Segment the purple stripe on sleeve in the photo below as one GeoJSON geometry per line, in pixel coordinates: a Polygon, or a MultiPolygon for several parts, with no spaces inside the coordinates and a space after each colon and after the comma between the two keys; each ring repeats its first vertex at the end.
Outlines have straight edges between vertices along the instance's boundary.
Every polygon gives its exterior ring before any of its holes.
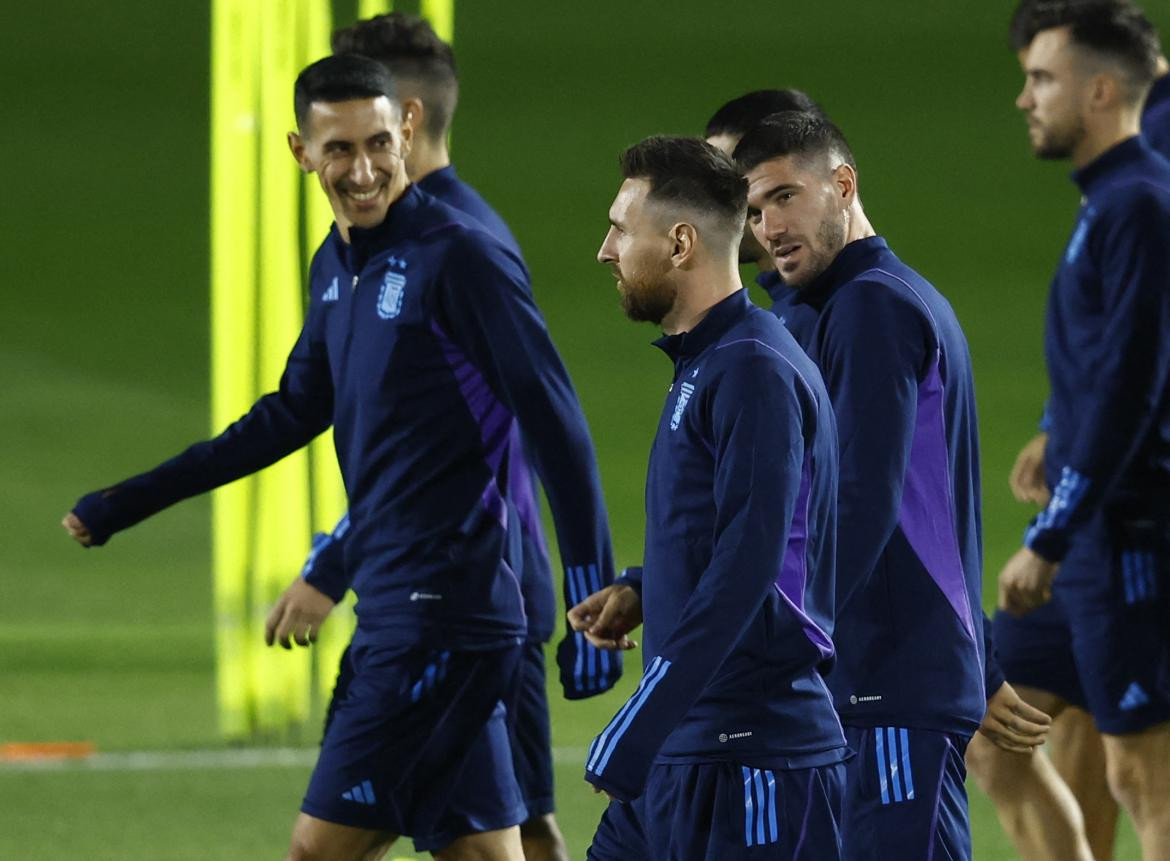
{"type": "Polygon", "coordinates": [[[831,640],[804,612],[804,600],[807,576],[808,527],[812,470],[809,454],[806,452],[801,472],[801,480],[784,556],[775,585],[781,597],[795,612],[800,619],[804,633],[820,653],[822,661],[835,653],[831,640]]]}

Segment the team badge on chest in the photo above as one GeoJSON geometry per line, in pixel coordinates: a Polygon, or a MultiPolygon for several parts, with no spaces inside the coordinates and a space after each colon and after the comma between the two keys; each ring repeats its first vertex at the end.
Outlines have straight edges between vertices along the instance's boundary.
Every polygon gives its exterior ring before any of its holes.
{"type": "Polygon", "coordinates": [[[406,276],[398,272],[388,271],[385,275],[379,294],[377,312],[382,319],[391,319],[397,317],[401,311],[406,283],[406,276]]]}

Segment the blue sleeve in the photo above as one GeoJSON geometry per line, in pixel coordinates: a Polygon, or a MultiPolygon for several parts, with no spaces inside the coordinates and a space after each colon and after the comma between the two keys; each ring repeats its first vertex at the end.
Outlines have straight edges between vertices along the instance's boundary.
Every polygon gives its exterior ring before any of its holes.
{"type": "Polygon", "coordinates": [[[248,413],[214,438],[191,446],[182,453],[151,470],[81,498],[72,510],[91,533],[93,546],[105,544],[114,533],[130,527],[177,502],[208,491],[262,469],[303,446],[331,424],[333,396],[332,383],[322,342],[313,335],[314,319],[311,315],[290,355],[278,391],[261,397],[248,413]]]}
{"type": "Polygon", "coordinates": [[[989,700],[1005,682],[1006,678],[999,664],[993,637],[991,621],[984,612],[983,617],[983,630],[985,673],[985,695],[989,700]]]}
{"type": "Polygon", "coordinates": [[[1144,188],[1130,196],[1123,211],[1103,210],[1089,239],[1102,279],[1103,343],[1108,345],[1094,379],[1088,407],[1082,411],[1067,463],[1055,465],[1060,477],[1047,508],[1038,515],[1025,535],[1025,545],[1052,562],[1063,560],[1072,535],[1093,516],[1116,483],[1124,476],[1152,428],[1170,382],[1170,206],[1163,196],[1144,188]]]}
{"type": "Polygon", "coordinates": [[[831,313],[824,318],[819,361],[837,421],[840,458],[838,502],[837,581],[838,614],[864,585],[897,526],[917,418],[917,391],[937,344],[925,317],[882,283],[855,282],[841,289],[852,291],[849,297],[838,295],[831,313]]]}
{"type": "Polygon", "coordinates": [[[632,566],[623,569],[620,575],[614,580],[615,584],[625,585],[631,587],[638,593],[639,597],[642,595],[643,569],[641,566],[632,566]]]}
{"type": "MultiPolygon", "coordinates": [[[[568,375],[532,297],[520,259],[486,236],[472,231],[456,240],[448,251],[439,288],[439,321],[483,375],[497,396],[518,420],[552,510],[564,573],[564,594],[569,604],[613,582],[613,554],[597,464],[586,420],[568,375]]],[[[567,627],[558,649],[558,663],[565,696],[572,699],[595,695],[611,688],[621,675],[621,654],[597,649],[567,627]],[[578,675],[573,668],[581,662],[595,671],[578,675]]]]}
{"type": "Polygon", "coordinates": [[[800,487],[804,455],[803,416],[791,380],[781,379],[772,360],[755,355],[735,368],[735,376],[720,378],[704,411],[712,415],[709,441],[713,449],[715,518],[712,557],[687,601],[676,625],[665,637],[658,653],[650,660],[637,690],[591,745],[586,764],[586,780],[625,802],[641,795],[649,769],[665,740],[689,711],[765,605],[781,567],[800,487]]]}
{"type": "Polygon", "coordinates": [[[351,578],[344,563],[345,542],[350,523],[347,512],[330,533],[318,533],[313,536],[310,552],[302,569],[302,578],[310,585],[329,597],[337,604],[341,601],[351,584],[351,578]]]}

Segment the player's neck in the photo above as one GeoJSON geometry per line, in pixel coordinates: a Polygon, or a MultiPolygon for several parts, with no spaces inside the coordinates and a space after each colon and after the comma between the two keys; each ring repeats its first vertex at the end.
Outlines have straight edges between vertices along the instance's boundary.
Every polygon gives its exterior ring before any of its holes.
{"type": "Polygon", "coordinates": [[[681,281],[674,307],[661,323],[662,330],[669,335],[692,331],[706,316],[712,307],[743,288],[735,258],[698,267],[687,274],[681,281]]]}
{"type": "Polygon", "coordinates": [[[1140,115],[1135,111],[1124,111],[1111,116],[1087,128],[1085,134],[1071,154],[1071,160],[1076,170],[1083,168],[1119,144],[1140,134],[1140,115]]]}
{"type": "Polygon", "coordinates": [[[407,170],[413,182],[419,182],[430,174],[450,165],[450,156],[445,142],[431,143],[422,140],[420,135],[416,140],[415,145],[407,159],[407,170]]]}

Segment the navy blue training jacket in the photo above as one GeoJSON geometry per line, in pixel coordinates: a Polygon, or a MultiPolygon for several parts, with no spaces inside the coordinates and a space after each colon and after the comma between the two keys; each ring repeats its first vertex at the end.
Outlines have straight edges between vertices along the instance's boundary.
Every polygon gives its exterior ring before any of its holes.
{"type": "MultiPolygon", "coordinates": [[[[551,637],[556,625],[556,598],[536,488],[518,423],[513,421],[506,456],[501,463],[501,472],[497,480],[505,498],[514,508],[520,523],[521,548],[516,554],[530,640],[545,642],[551,637]]],[[[458,177],[452,165],[428,174],[416,184],[419,188],[458,210],[469,215],[518,258],[523,260],[518,244],[504,221],[473,188],[458,177]]],[[[339,602],[349,587],[351,578],[344,565],[344,544],[349,524],[348,513],[329,535],[315,537],[313,548],[302,572],[307,582],[339,602]]]]}
{"type": "Polygon", "coordinates": [[[811,306],[799,301],[799,292],[783,282],[775,269],[757,274],[755,282],[767,292],[772,301],[770,310],[792,334],[798,344],[804,345],[810,343],[818,315],[817,311],[811,306]]]}
{"type": "MultiPolygon", "coordinates": [[[[612,579],[612,552],[591,439],[570,382],[532,299],[521,260],[466,216],[411,185],[375,229],[352,229],[348,245],[334,227],[310,264],[310,309],[277,391],[262,397],[245,416],[214,439],[195,445],[151,471],[83,498],[74,509],[98,542],[173,503],[257,471],[302,446],[331,424],[350,507],[346,557],[357,595],[358,634],[381,643],[462,649],[495,648],[527,635],[519,581],[505,558],[515,530],[497,478],[514,416],[526,430],[550,500],[566,572],[594,572],[602,583],[612,579]]],[[[605,655],[593,677],[564,678],[568,693],[583,695],[611,686],[621,668],[615,656],[605,655]]]]}
{"type": "Polygon", "coordinates": [[[974,732],[985,713],[987,686],[1003,683],[994,659],[988,661],[981,600],[982,551],[978,443],[974,388],[967,342],[950,305],[933,286],[897,258],[880,236],[850,242],[815,282],[800,290],[799,299],[820,312],[807,349],[823,374],[837,421],[841,459],[838,498],[836,667],[828,679],[844,723],[863,726],[896,725],[963,734],[974,732]]]}
{"type": "Polygon", "coordinates": [[[1170,73],[1155,81],[1147,98],[1141,120],[1142,134],[1153,149],[1170,158],[1170,73]]]}
{"type": "Polygon", "coordinates": [[[589,747],[585,779],[624,801],[641,795],[651,763],[727,760],[757,767],[798,768],[840,761],[846,754],[842,730],[822,676],[832,665],[834,501],[837,457],[832,413],[817,369],[772,315],[752,305],[743,289],[716,305],[692,331],[656,341],[674,362],[674,376],[651,452],[647,480],[644,567],[640,575],[644,621],[644,676],[636,692],[589,747]]]}
{"type": "Polygon", "coordinates": [[[1170,164],[1138,136],[1118,144],[1072,176],[1085,195],[1076,225],[1050,289],[1045,336],[1045,349],[1050,381],[1049,430],[1045,464],[1053,498],[1027,530],[1025,544],[1052,562],[1062,559],[1077,531],[1102,510],[1125,516],[1170,514],[1170,164]]]}

